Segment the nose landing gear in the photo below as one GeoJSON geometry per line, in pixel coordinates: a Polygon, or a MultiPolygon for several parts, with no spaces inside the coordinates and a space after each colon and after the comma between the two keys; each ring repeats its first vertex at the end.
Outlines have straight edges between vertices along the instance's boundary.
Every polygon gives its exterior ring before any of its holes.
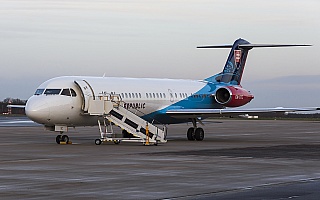
{"type": "Polygon", "coordinates": [[[56,139],[56,143],[59,144],[71,144],[71,141],[70,141],[68,136],[67,135],[63,135],[62,136],[63,132],[60,132],[60,135],[57,135],[56,139]]]}

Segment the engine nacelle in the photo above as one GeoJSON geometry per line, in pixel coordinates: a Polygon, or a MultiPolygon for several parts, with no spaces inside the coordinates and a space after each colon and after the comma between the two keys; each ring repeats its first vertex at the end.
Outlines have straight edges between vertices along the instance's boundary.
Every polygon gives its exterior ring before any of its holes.
{"type": "Polygon", "coordinates": [[[218,103],[227,107],[237,107],[242,106],[246,104],[252,100],[255,97],[246,90],[238,86],[229,86],[225,87],[222,87],[217,90],[215,94],[215,99],[218,103]]]}

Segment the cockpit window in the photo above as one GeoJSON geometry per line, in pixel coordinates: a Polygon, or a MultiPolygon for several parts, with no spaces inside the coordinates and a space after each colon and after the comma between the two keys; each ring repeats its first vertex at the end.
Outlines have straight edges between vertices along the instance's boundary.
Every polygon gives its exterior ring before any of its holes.
{"type": "Polygon", "coordinates": [[[44,93],[44,94],[49,95],[58,95],[60,93],[61,89],[46,89],[44,93]]]}
{"type": "Polygon", "coordinates": [[[39,95],[43,94],[44,90],[45,89],[37,89],[34,95],[39,95]]]}
{"type": "Polygon", "coordinates": [[[71,96],[70,90],[68,89],[63,89],[61,93],[61,95],[70,96],[71,96]]]}
{"type": "Polygon", "coordinates": [[[72,97],[76,97],[77,96],[75,91],[71,88],[70,90],[71,92],[72,97]]]}

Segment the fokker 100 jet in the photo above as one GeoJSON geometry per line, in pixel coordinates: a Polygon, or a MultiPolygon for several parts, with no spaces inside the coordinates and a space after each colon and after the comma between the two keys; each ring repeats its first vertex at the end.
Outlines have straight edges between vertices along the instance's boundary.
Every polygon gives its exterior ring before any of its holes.
{"type": "Polygon", "coordinates": [[[197,48],[232,48],[222,72],[201,80],[166,79],[150,78],[98,77],[80,76],[66,76],[53,78],[41,84],[36,90],[35,94],[28,99],[25,109],[27,116],[32,120],[43,125],[49,130],[60,132],[56,138],[56,143],[69,142],[69,137],[63,134],[70,127],[99,125],[101,137],[94,142],[98,145],[106,141],[118,142],[125,139],[139,139],[143,142],[150,141],[156,144],[166,142],[166,128],[160,129],[154,124],[170,124],[188,122],[192,122],[193,126],[187,129],[187,139],[200,141],[204,139],[204,130],[197,125],[202,124],[201,120],[209,117],[223,115],[233,115],[270,112],[286,112],[319,110],[319,108],[269,108],[247,109],[234,109],[250,102],[254,97],[250,92],[241,87],[241,81],[248,53],[252,48],[265,47],[309,46],[311,45],[284,45],[252,44],[245,40],[240,38],[231,45],[203,46],[197,48]],[[118,139],[107,135],[108,131],[103,131],[103,124],[107,127],[111,125],[118,125],[122,130],[123,137],[118,139]]]}

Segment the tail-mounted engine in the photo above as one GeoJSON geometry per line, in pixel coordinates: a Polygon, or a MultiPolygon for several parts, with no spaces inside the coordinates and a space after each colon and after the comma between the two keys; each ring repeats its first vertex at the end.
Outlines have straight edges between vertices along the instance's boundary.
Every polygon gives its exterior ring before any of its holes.
{"type": "Polygon", "coordinates": [[[238,86],[228,86],[226,87],[222,87],[217,90],[215,94],[215,99],[218,103],[223,105],[227,107],[237,107],[242,106],[246,104],[252,100],[255,97],[246,90],[238,86]]]}

